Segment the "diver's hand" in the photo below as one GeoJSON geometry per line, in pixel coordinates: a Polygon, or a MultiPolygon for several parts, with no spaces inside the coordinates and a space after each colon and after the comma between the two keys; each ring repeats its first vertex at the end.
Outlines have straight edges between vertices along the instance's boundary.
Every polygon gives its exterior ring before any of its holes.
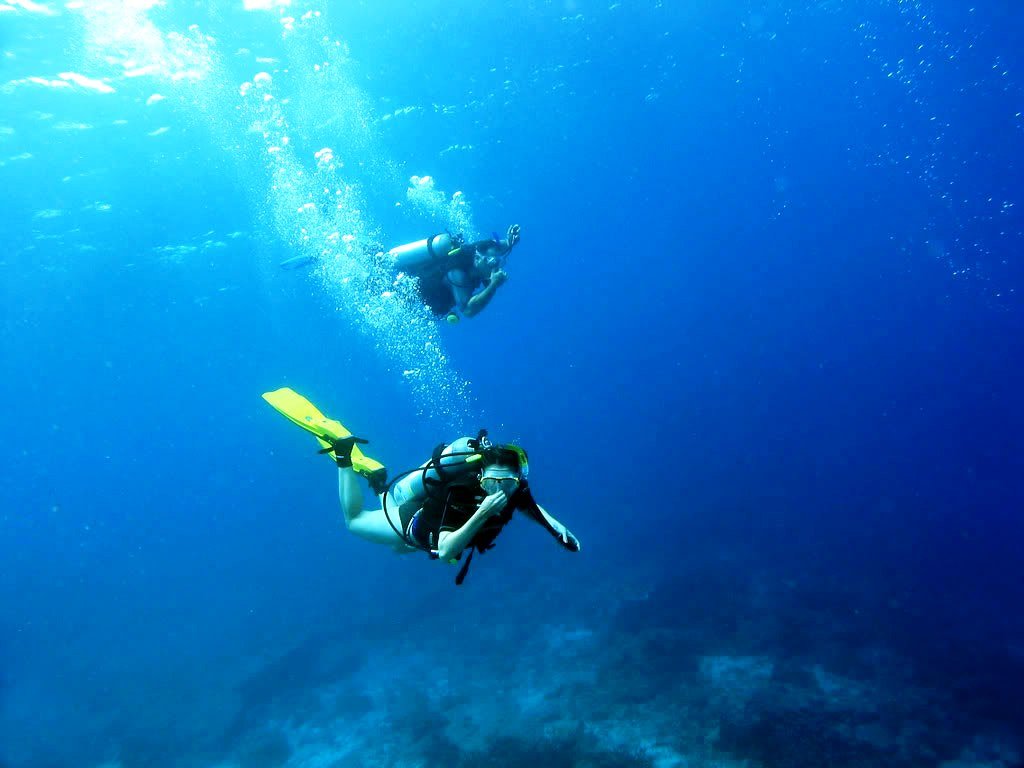
{"type": "Polygon", "coordinates": [[[488,496],[480,503],[477,512],[487,518],[500,514],[507,504],[508,498],[504,491],[500,490],[495,493],[488,496]]]}
{"type": "Polygon", "coordinates": [[[552,528],[556,531],[560,543],[567,549],[574,552],[581,552],[581,545],[578,539],[563,525],[556,521],[552,521],[552,528]]]}
{"type": "Polygon", "coordinates": [[[490,276],[490,284],[496,288],[498,287],[507,281],[508,277],[507,273],[501,269],[497,269],[492,272],[490,276]]]}

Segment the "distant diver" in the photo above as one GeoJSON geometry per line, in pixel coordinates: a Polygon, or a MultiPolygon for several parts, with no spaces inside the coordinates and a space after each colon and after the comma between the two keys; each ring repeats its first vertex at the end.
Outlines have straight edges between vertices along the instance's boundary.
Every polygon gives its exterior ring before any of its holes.
{"type": "Polygon", "coordinates": [[[294,270],[311,264],[318,260],[317,257],[310,255],[301,255],[287,259],[279,264],[280,267],[287,270],[294,270]]]}
{"type": "Polygon", "coordinates": [[[493,237],[466,244],[462,236],[444,232],[418,241],[394,248],[387,252],[395,270],[418,278],[420,294],[425,305],[438,317],[443,317],[450,323],[457,323],[460,315],[472,317],[480,313],[489,303],[498,289],[509,278],[504,268],[508,256],[520,239],[520,226],[515,224],[508,228],[505,238],[499,239],[496,232],[493,237]]]}
{"type": "Polygon", "coordinates": [[[369,441],[354,436],[337,421],[327,418],[307,399],[287,387],[263,394],[264,399],[289,420],[315,436],[321,447],[320,453],[329,455],[338,466],[339,497],[347,528],[360,537],[389,547],[398,553],[424,551],[433,559],[455,564],[468,549],[469,553],[454,582],[462,584],[474,553],[489,550],[516,510],[548,531],[567,550],[579,553],[581,546],[577,538],[535,501],[528,483],[529,466],[526,452],[516,444],[493,445],[482,429],[475,438],[461,437],[448,444],[438,444],[429,460],[388,480],[386,467],[363,453],[359,446],[369,441]],[[365,510],[358,477],[363,476],[380,501],[381,509],[365,510]]]}
{"type": "MultiPolygon", "coordinates": [[[[369,259],[381,251],[381,244],[365,238],[346,235],[343,239],[344,245],[344,251],[347,255],[365,259],[369,259]]],[[[331,251],[326,251],[318,255],[304,254],[291,257],[279,263],[279,267],[286,270],[296,270],[317,263],[323,258],[328,257],[331,251]]]]}

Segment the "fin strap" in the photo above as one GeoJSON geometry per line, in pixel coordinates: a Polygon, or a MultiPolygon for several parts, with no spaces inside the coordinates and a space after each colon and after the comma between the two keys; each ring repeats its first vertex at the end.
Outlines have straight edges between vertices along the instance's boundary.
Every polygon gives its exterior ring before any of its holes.
{"type": "Polygon", "coordinates": [[[350,467],[353,465],[352,456],[355,444],[368,444],[370,441],[350,435],[348,436],[339,438],[332,440],[324,440],[330,444],[317,452],[323,454],[333,453],[339,467],[350,467]]]}

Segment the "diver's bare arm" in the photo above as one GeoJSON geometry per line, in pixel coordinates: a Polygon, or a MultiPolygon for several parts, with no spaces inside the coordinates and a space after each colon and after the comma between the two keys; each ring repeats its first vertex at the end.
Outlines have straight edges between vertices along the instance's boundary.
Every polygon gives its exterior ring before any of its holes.
{"type": "Polygon", "coordinates": [[[491,279],[487,286],[478,293],[470,298],[463,308],[463,314],[467,317],[473,317],[485,308],[493,297],[502,281],[491,279]]]}
{"type": "Polygon", "coordinates": [[[469,279],[464,270],[458,269],[453,269],[448,272],[446,276],[448,282],[452,287],[456,305],[461,311],[465,312],[467,306],[472,298],[472,290],[467,287],[469,284],[469,279]]]}
{"type": "Polygon", "coordinates": [[[568,528],[555,518],[537,503],[536,510],[544,520],[534,519],[535,522],[553,531],[558,537],[560,542],[567,548],[577,552],[581,550],[581,545],[579,541],[568,528]]]}
{"type": "Polygon", "coordinates": [[[488,518],[502,510],[507,502],[507,498],[503,492],[499,492],[485,498],[471,518],[460,528],[455,531],[443,531],[439,534],[437,554],[440,559],[447,560],[458,557],[469,544],[480,528],[488,518]]]}

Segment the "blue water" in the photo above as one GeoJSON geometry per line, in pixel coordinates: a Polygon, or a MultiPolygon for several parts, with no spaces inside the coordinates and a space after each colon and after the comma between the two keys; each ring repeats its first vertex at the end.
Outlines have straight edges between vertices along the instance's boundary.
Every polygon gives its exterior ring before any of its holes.
{"type": "Polygon", "coordinates": [[[0,293],[0,766],[10,767],[615,766],[1020,766],[1024,760],[1024,523],[1024,261],[1023,11],[1016,3],[885,0],[797,2],[417,1],[150,3],[0,1],[0,293]],[[309,438],[265,406],[260,393],[290,385],[372,442],[367,449],[395,472],[425,460],[435,445],[481,428],[528,447],[535,496],[582,540],[583,552],[570,556],[529,523],[515,521],[457,589],[453,569],[417,556],[398,558],[343,530],[333,470],[309,438]],[[369,254],[449,228],[480,236],[522,224],[506,284],[479,318],[437,326],[369,254]],[[300,254],[319,258],[306,270],[284,271],[277,264],[300,254]]]}

